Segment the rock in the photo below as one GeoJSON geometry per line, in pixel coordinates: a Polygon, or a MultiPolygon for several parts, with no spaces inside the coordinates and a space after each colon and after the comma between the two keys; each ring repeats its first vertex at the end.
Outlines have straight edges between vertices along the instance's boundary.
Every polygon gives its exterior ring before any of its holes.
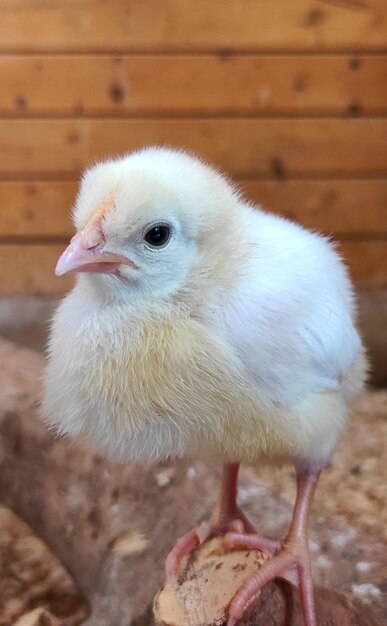
{"type": "MultiPolygon", "coordinates": [[[[154,608],[156,626],[221,626],[227,624],[227,607],[235,592],[268,558],[259,551],[233,550],[225,553],[218,538],[206,542],[195,551],[182,567],[178,583],[174,587],[166,585],[156,597],[154,608]]],[[[304,626],[302,612],[297,591],[293,590],[288,583],[270,583],[255,598],[246,611],[238,626],[284,626],[304,626]]],[[[377,626],[377,622],[366,611],[354,606],[347,598],[328,590],[317,588],[316,593],[316,605],[318,617],[318,626],[377,626]]]]}
{"type": "MultiPolygon", "coordinates": [[[[39,418],[39,384],[43,361],[41,355],[6,342],[0,342],[0,499],[25,520],[65,566],[92,607],[92,615],[86,622],[88,626],[150,626],[153,597],[163,582],[164,557],[179,536],[208,516],[214,503],[219,483],[219,468],[196,462],[165,463],[160,465],[144,465],[122,464],[104,459],[100,453],[84,443],[55,438],[39,418]]],[[[381,463],[370,464],[376,443],[381,455],[386,444],[383,411],[387,401],[386,392],[367,393],[359,412],[355,414],[339,450],[318,491],[311,522],[311,545],[316,582],[362,600],[370,614],[375,610],[382,620],[387,611],[387,600],[383,590],[386,560],[383,540],[386,509],[382,509],[383,499],[379,498],[375,507],[375,495],[384,493],[384,476],[381,463]],[[362,506],[356,511],[360,495],[367,504],[368,514],[362,506]],[[351,471],[360,461],[365,475],[351,471]],[[368,494],[371,479],[375,490],[371,498],[368,494]],[[367,423],[372,424],[372,433],[367,433],[367,423]]],[[[277,537],[285,531],[290,518],[295,480],[289,468],[277,470],[243,468],[241,475],[240,502],[259,532],[277,537]]],[[[268,605],[274,613],[278,602],[294,603],[292,610],[297,611],[296,599],[283,593],[280,584],[262,591],[259,613],[268,605]]],[[[347,601],[340,594],[337,606],[346,606],[347,601]]]]}
{"type": "Polygon", "coordinates": [[[60,621],[47,611],[43,608],[38,608],[31,611],[19,618],[12,626],[60,626],[60,621]]]}
{"type": "Polygon", "coordinates": [[[18,619],[19,626],[54,626],[59,625],[74,626],[85,620],[89,613],[88,606],[69,575],[58,560],[41,540],[34,536],[30,528],[8,509],[0,507],[0,626],[10,626],[18,619]],[[44,606],[47,610],[39,608],[33,611],[30,609],[44,606]]]}
{"type": "Polygon", "coordinates": [[[225,552],[218,537],[206,542],[183,562],[181,568],[182,572],[177,585],[172,586],[166,585],[155,600],[155,615],[157,623],[178,626],[197,626],[223,623],[227,617],[227,607],[233,596],[236,589],[250,578],[268,558],[261,551],[240,549],[225,552]]]}

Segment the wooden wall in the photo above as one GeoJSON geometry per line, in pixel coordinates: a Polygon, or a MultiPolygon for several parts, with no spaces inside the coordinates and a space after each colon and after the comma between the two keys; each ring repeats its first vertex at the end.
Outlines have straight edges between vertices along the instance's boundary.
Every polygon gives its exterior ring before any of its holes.
{"type": "Polygon", "coordinates": [[[188,147],[231,173],[244,186],[247,196],[312,228],[336,235],[358,285],[376,287],[387,286],[387,0],[66,0],[1,0],[0,9],[0,294],[57,294],[67,288],[71,279],[54,277],[53,269],[58,255],[72,230],[68,215],[81,169],[96,158],[156,143],[188,147]]]}

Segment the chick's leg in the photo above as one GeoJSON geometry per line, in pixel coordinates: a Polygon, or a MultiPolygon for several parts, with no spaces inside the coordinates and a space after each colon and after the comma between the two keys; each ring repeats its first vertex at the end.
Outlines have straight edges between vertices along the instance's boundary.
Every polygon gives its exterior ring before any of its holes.
{"type": "Polygon", "coordinates": [[[255,532],[253,527],[240,509],[237,504],[237,484],[239,467],[238,463],[224,464],[222,479],[221,488],[218,500],[213,512],[208,522],[204,522],[178,539],[174,547],[168,555],[166,561],[166,576],[167,582],[173,584],[176,580],[178,569],[183,557],[211,536],[219,535],[228,531],[234,531],[239,534],[255,532]]]}
{"type": "Polygon", "coordinates": [[[231,464],[224,464],[222,478],[221,487],[218,499],[209,522],[214,534],[220,534],[227,531],[234,524],[236,524],[235,529],[244,529],[248,532],[254,532],[254,528],[239,507],[237,503],[237,488],[239,467],[239,463],[233,463],[231,464]]]}
{"type": "MultiPolygon", "coordinates": [[[[258,572],[241,587],[230,603],[228,626],[234,626],[243,615],[246,606],[262,586],[274,578],[281,577],[286,579],[299,588],[303,610],[305,626],[317,626],[314,603],[314,599],[307,531],[309,511],[319,476],[321,471],[303,467],[297,470],[297,495],[289,531],[282,545],[275,551],[274,556],[261,567],[258,572]]],[[[238,533],[228,533],[223,540],[226,548],[241,546],[249,548],[261,548],[261,540],[259,536],[255,542],[255,535],[245,535],[238,533]]]]}

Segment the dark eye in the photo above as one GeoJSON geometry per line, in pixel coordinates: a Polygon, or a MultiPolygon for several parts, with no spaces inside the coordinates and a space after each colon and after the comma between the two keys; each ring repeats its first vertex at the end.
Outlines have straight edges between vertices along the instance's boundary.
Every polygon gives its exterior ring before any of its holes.
{"type": "Polygon", "coordinates": [[[171,234],[171,230],[169,226],[164,224],[161,224],[153,226],[146,231],[144,239],[147,243],[153,247],[160,247],[165,245],[169,241],[171,234]]]}

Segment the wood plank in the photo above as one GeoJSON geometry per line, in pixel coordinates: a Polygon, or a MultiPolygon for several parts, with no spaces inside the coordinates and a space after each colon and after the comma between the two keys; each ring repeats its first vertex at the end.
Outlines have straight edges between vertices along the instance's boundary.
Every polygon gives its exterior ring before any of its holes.
{"type": "Polygon", "coordinates": [[[34,295],[39,296],[60,295],[70,288],[74,280],[72,276],[56,277],[54,273],[55,265],[64,245],[0,245],[0,297],[9,296],[15,296],[34,295]]]}
{"type": "MultiPolygon", "coordinates": [[[[57,278],[54,274],[54,270],[57,259],[63,249],[63,245],[0,245],[0,297],[7,296],[36,295],[41,296],[60,295],[71,287],[73,280],[72,276],[57,278]]],[[[358,286],[377,287],[387,287],[387,241],[381,241],[346,242],[340,244],[340,249],[348,263],[353,278],[358,286]]]]}
{"type": "MultiPolygon", "coordinates": [[[[259,204],[266,209],[294,220],[309,228],[328,233],[351,235],[387,234],[387,180],[332,180],[326,181],[315,180],[311,181],[240,181],[239,185],[246,198],[259,204]]],[[[0,181],[0,234],[2,238],[58,237],[67,238],[74,232],[70,217],[70,210],[79,184],[74,181],[0,181]]]]}
{"type": "Polygon", "coordinates": [[[0,121],[0,177],[4,178],[36,176],[76,176],[89,162],[117,153],[124,153],[151,144],[167,145],[186,148],[214,163],[229,173],[243,177],[342,177],[387,175],[387,119],[347,120],[290,120],[221,119],[152,120],[80,120],[50,121],[32,120],[0,121]]]}
{"type": "Polygon", "coordinates": [[[76,182],[41,181],[37,182],[18,182],[0,181],[0,236],[4,238],[27,237],[69,237],[73,230],[70,213],[78,185],[76,182]]]}
{"type": "Polygon", "coordinates": [[[383,288],[387,287],[387,239],[380,241],[371,241],[341,242],[338,248],[349,267],[350,273],[354,281],[357,286],[379,288],[383,288]]]}
{"type": "Polygon", "coordinates": [[[251,55],[243,56],[195,55],[184,56],[152,55],[115,56],[111,55],[32,56],[6,55],[0,57],[0,115],[25,116],[63,115],[76,116],[104,115],[108,116],[159,115],[163,114],[176,115],[242,114],[267,115],[374,115],[387,113],[387,55],[357,57],[345,56],[315,56],[251,55]]]}
{"type": "Polygon", "coordinates": [[[244,192],[245,196],[268,210],[296,221],[308,228],[329,234],[334,233],[338,238],[342,235],[354,235],[387,234],[387,180],[337,180],[317,181],[247,181],[240,184],[241,188],[244,192]]]}
{"type": "Polygon", "coordinates": [[[317,2],[313,0],[276,0],[272,2],[252,0],[200,0],[112,0],[108,3],[101,0],[74,0],[67,2],[52,0],[3,0],[0,4],[0,50],[48,50],[52,51],[75,50],[212,50],[221,49],[262,50],[292,50],[360,49],[375,50],[386,49],[387,35],[387,6],[385,0],[340,0],[333,2],[317,2]]]}

